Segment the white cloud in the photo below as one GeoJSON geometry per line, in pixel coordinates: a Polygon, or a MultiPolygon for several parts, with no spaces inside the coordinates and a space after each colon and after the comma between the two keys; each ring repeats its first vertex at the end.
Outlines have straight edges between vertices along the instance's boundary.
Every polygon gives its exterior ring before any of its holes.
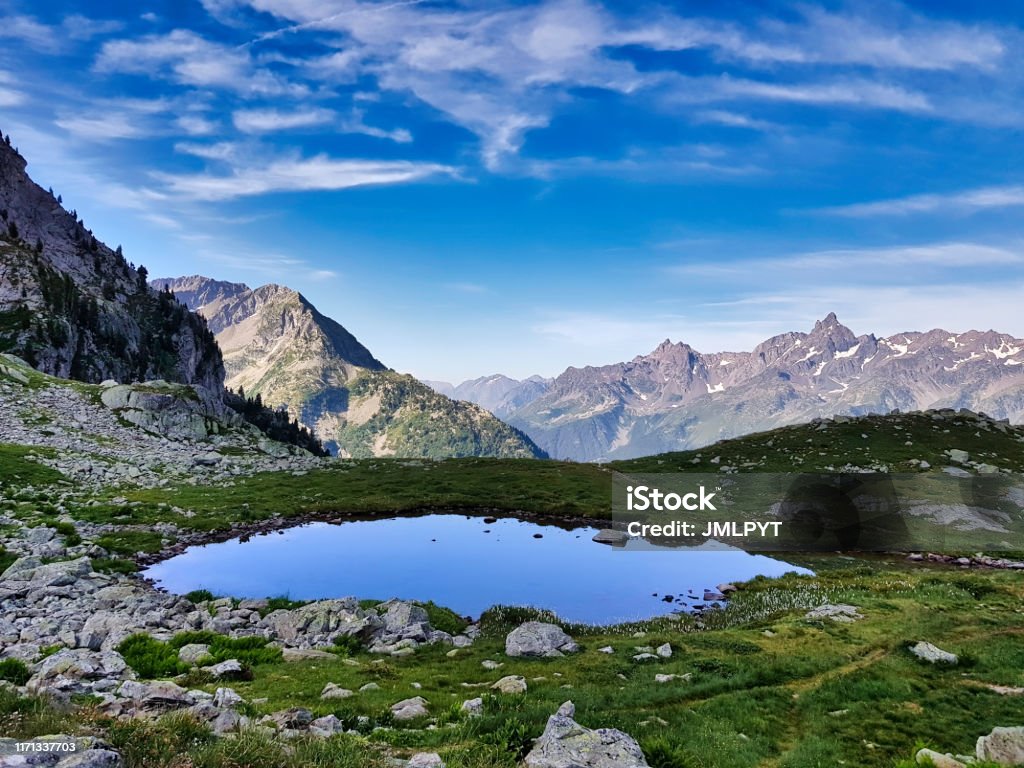
{"type": "Polygon", "coordinates": [[[703,110],[694,116],[695,121],[702,123],[708,123],[721,125],[729,127],[743,128],[760,131],[770,131],[778,128],[779,126],[768,121],[757,119],[741,113],[723,110],[703,110]]]}
{"type": "Polygon", "coordinates": [[[91,140],[104,141],[122,139],[133,139],[142,138],[149,135],[149,131],[138,120],[136,114],[116,113],[94,113],[90,115],[78,115],[58,118],[55,122],[59,127],[79,138],[91,140]]]}
{"type": "Polygon", "coordinates": [[[75,40],[89,40],[95,37],[112,33],[118,31],[124,27],[123,22],[116,20],[101,20],[91,19],[80,14],[74,14],[64,18],[61,26],[64,35],[75,40]]]}
{"type": "Polygon", "coordinates": [[[95,70],[101,73],[113,72],[139,74],[152,77],[165,76],[181,84],[190,86],[220,88],[245,95],[278,96],[282,95],[301,96],[309,92],[305,86],[289,82],[269,70],[256,67],[247,52],[212,42],[189,30],[177,29],[165,35],[151,35],[136,39],[121,39],[104,43],[95,62],[95,70]]]}
{"type": "Polygon", "coordinates": [[[331,110],[320,108],[308,108],[286,111],[271,109],[251,109],[234,111],[233,122],[236,128],[245,133],[266,133],[318,126],[330,123],[336,119],[335,113],[331,110]]]}
{"type": "Polygon", "coordinates": [[[0,39],[10,39],[19,40],[31,47],[44,51],[54,51],[58,46],[58,39],[53,28],[38,21],[30,16],[19,15],[0,16],[0,39]]]}
{"type": "Polygon", "coordinates": [[[178,142],[173,146],[176,152],[210,160],[230,161],[239,157],[239,146],[232,142],[219,142],[211,144],[201,144],[190,142],[178,142]]]}
{"type": "Polygon", "coordinates": [[[845,80],[829,82],[812,82],[791,84],[740,79],[723,76],[713,86],[713,91],[708,94],[708,99],[714,99],[716,95],[727,98],[734,97],[817,105],[836,105],[871,108],[877,108],[916,112],[927,112],[933,107],[925,95],[894,85],[864,80],[845,80]]]}
{"type": "Polygon", "coordinates": [[[217,132],[219,125],[217,122],[198,115],[182,115],[176,119],[176,123],[179,128],[187,134],[193,136],[204,136],[211,135],[217,132]]]}
{"type": "Polygon", "coordinates": [[[323,154],[307,159],[281,159],[262,166],[236,166],[228,175],[198,174],[154,174],[172,193],[187,199],[212,201],[277,192],[313,190],[338,190],[362,186],[406,183],[421,180],[431,176],[456,173],[453,167],[438,164],[403,161],[389,161],[334,159],[323,154]]]}
{"type": "Polygon", "coordinates": [[[868,218],[878,216],[893,216],[939,212],[948,212],[965,214],[990,209],[1024,206],[1024,184],[986,187],[945,194],[922,194],[884,200],[819,209],[815,212],[831,215],[855,218],[868,218]]]}
{"type": "Polygon", "coordinates": [[[0,87],[0,107],[11,107],[18,106],[26,101],[24,94],[16,90],[3,87],[0,87]]]}

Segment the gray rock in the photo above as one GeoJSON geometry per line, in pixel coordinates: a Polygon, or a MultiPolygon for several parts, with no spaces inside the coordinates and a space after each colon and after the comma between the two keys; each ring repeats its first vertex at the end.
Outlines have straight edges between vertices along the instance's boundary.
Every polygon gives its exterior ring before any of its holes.
{"type": "Polygon", "coordinates": [[[949,755],[936,752],[930,749],[925,748],[918,751],[915,756],[916,763],[929,765],[935,768],[966,768],[966,764],[949,755]]]}
{"type": "Polygon", "coordinates": [[[445,764],[437,753],[417,753],[412,756],[407,764],[406,768],[445,768],[445,764]]]}
{"type": "Polygon", "coordinates": [[[950,459],[959,463],[968,463],[970,456],[968,452],[960,449],[948,449],[946,452],[950,459]]]}
{"type": "Polygon", "coordinates": [[[578,647],[571,637],[564,632],[561,628],[554,624],[531,621],[523,624],[514,630],[506,637],[505,646],[505,651],[508,656],[515,657],[558,657],[566,653],[572,653],[578,651],[578,647]]]}
{"type": "Polygon", "coordinates": [[[427,700],[418,696],[413,698],[400,701],[392,705],[390,709],[395,720],[400,721],[406,721],[429,716],[429,712],[427,708],[427,700]]]}
{"type": "Polygon", "coordinates": [[[179,649],[178,657],[181,662],[191,665],[195,665],[211,657],[209,644],[191,643],[183,646],[179,649]]]}
{"type": "Polygon", "coordinates": [[[483,715],[484,709],[483,699],[480,697],[467,700],[462,703],[460,710],[465,713],[470,717],[478,717],[483,715]]]}
{"type": "Polygon", "coordinates": [[[306,728],[313,720],[313,715],[311,711],[307,709],[298,707],[276,712],[269,716],[269,720],[273,723],[280,729],[299,729],[306,728]]]}
{"type": "Polygon", "coordinates": [[[809,611],[805,616],[806,619],[823,619],[827,618],[835,622],[842,623],[849,623],[863,618],[855,606],[844,604],[824,604],[809,611]]]}
{"type": "Polygon", "coordinates": [[[524,764],[527,768],[648,768],[648,764],[637,742],[627,734],[613,729],[590,730],[580,725],[570,716],[555,714],[549,719],[544,732],[525,759],[524,764]]]}
{"type": "Polygon", "coordinates": [[[202,667],[203,670],[208,672],[216,679],[231,677],[242,673],[242,666],[238,660],[234,659],[229,659],[210,666],[202,667]]]}
{"type": "Polygon", "coordinates": [[[976,755],[979,760],[988,760],[1004,766],[1015,766],[1024,765],[1024,727],[996,727],[986,736],[979,737],[976,746],[976,755]]]}
{"type": "Polygon", "coordinates": [[[597,543],[607,544],[614,546],[623,546],[629,539],[629,535],[623,531],[612,529],[603,529],[593,536],[592,540],[597,543]]]}
{"type": "Polygon", "coordinates": [[[44,659],[36,668],[35,673],[26,685],[32,694],[47,691],[62,693],[88,693],[104,681],[113,681],[131,679],[134,675],[120,655],[115,652],[96,652],[85,649],[64,649],[44,659]]]}
{"type": "Polygon", "coordinates": [[[670,658],[672,655],[672,649],[670,643],[665,643],[656,649],[656,653],[659,657],[664,658],[670,658]]]}
{"type": "Polygon", "coordinates": [[[524,694],[527,690],[527,683],[524,677],[515,675],[510,675],[502,678],[492,685],[491,688],[505,694],[524,694]]]}
{"type": "Polygon", "coordinates": [[[914,655],[923,660],[933,664],[940,663],[954,665],[958,663],[958,658],[955,654],[945,651],[930,643],[921,640],[909,648],[910,652],[914,655]]]}
{"type": "Polygon", "coordinates": [[[219,711],[211,723],[211,727],[214,733],[218,735],[239,731],[246,719],[241,716],[236,710],[230,708],[219,711]]]}
{"type": "Polygon", "coordinates": [[[309,731],[312,735],[324,738],[328,738],[334,735],[345,732],[344,725],[335,715],[331,714],[312,720],[309,724],[309,731]]]}
{"type": "Polygon", "coordinates": [[[221,687],[217,687],[213,700],[214,705],[220,708],[234,708],[239,704],[244,702],[243,698],[231,688],[221,687]]]}
{"type": "Polygon", "coordinates": [[[187,690],[171,682],[161,681],[146,683],[127,681],[120,686],[119,693],[123,696],[132,699],[138,708],[150,713],[164,712],[191,706],[195,703],[195,699],[189,694],[187,690]]]}
{"type": "Polygon", "coordinates": [[[343,688],[332,682],[326,684],[321,693],[320,698],[325,700],[336,699],[342,699],[350,697],[354,695],[353,691],[343,688]]]}

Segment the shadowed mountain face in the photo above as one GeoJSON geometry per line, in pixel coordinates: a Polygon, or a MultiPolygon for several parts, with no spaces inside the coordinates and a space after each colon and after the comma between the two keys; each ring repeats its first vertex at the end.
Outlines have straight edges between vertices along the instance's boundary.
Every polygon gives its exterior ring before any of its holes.
{"type": "Polygon", "coordinates": [[[244,285],[194,276],[153,281],[154,288],[167,289],[206,318],[223,352],[228,385],[273,407],[284,406],[302,423],[313,428],[329,449],[345,457],[390,456],[439,458],[457,456],[534,457],[543,455],[527,437],[475,404],[450,400],[413,378],[388,369],[344,327],[322,314],[298,292],[275,284],[252,289],[244,285]]]}
{"type": "Polygon", "coordinates": [[[205,324],[180,303],[147,287],[144,269],[129,264],[121,254],[98,240],[73,211],[68,211],[53,193],[42,189],[26,174],[26,160],[6,141],[0,140],[0,352],[16,353],[41,371],[60,377],[95,382],[110,378],[120,381],[163,379],[198,386],[201,396],[219,408],[224,375],[219,349],[205,324]]]}
{"type": "Polygon", "coordinates": [[[886,338],[855,334],[830,313],[808,333],[790,332],[768,339],[749,352],[703,354],[682,343],[663,342],[652,352],[624,363],[599,367],[569,368],[534,398],[505,414],[508,422],[522,429],[553,457],[592,461],[633,457],[702,446],[722,439],[826,416],[948,407],[971,409],[1016,422],[1024,421],[1024,341],[992,331],[954,334],[941,330],[902,333],[886,338]]]}

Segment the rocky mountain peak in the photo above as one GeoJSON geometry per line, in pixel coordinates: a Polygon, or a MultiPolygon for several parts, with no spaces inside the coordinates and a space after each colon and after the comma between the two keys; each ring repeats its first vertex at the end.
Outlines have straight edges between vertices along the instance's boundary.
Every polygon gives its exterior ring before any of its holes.
{"type": "Polygon", "coordinates": [[[0,142],[0,349],[15,353],[40,370],[56,376],[95,382],[110,378],[125,382],[161,379],[200,386],[212,400],[220,398],[224,374],[219,348],[202,320],[172,298],[147,287],[144,269],[128,262],[119,247],[111,249],[98,238],[73,209],[68,210],[59,194],[39,186],[27,174],[28,163],[5,139],[0,142]]]}

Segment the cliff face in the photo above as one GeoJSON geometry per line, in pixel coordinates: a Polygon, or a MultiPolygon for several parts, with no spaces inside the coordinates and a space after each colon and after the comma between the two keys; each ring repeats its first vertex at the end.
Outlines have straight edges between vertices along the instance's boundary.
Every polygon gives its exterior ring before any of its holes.
{"type": "Polygon", "coordinates": [[[131,266],[121,254],[98,240],[73,211],[66,211],[56,197],[33,182],[26,172],[26,160],[5,140],[0,142],[0,351],[18,355],[46,374],[92,382],[113,379],[123,382],[162,379],[194,385],[213,402],[219,402],[224,380],[224,366],[213,335],[203,320],[171,296],[149,288],[144,269],[131,266]]]}

